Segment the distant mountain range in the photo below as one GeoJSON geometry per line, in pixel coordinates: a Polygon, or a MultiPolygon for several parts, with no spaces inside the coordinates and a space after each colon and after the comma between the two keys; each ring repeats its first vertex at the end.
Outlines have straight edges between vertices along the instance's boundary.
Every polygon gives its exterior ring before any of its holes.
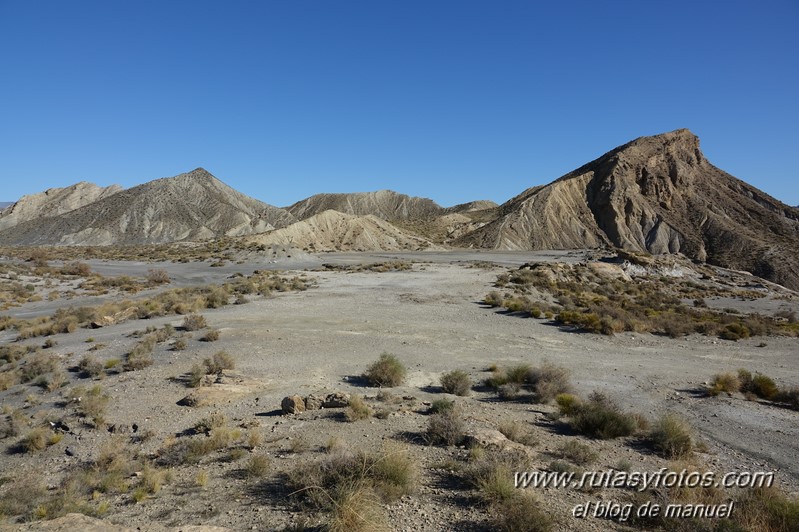
{"type": "Polygon", "coordinates": [[[697,260],[750,272],[799,290],[799,211],[713,166],[700,151],[698,138],[686,129],[649,137],[642,137],[617,148],[545,186],[532,187],[501,205],[484,200],[445,208],[426,198],[413,197],[387,190],[345,194],[318,194],[281,209],[238,193],[201,168],[179,176],[160,179],[124,190],[116,186],[102,188],[87,182],[28,196],[0,211],[0,245],[104,245],[158,243],[242,236],[254,243],[288,245],[313,251],[477,248],[529,250],[610,247],[655,254],[680,253],[697,260]]]}

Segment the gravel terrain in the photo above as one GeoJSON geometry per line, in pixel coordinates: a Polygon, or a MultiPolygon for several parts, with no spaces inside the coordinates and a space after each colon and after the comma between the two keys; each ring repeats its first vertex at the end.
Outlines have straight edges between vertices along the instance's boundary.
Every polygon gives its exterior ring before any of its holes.
{"type": "MultiPolygon", "coordinates": [[[[212,412],[221,412],[236,425],[254,427],[264,435],[259,451],[269,456],[273,473],[260,483],[242,477],[241,464],[218,455],[195,466],[174,468],[174,480],[143,504],[127,504],[120,495],[105,520],[138,530],[158,530],[189,525],[213,525],[238,530],[275,530],[303,522],[303,514],[287,495],[278,473],[323,455],[321,449],[334,436],[352,448],[379,449],[387,440],[407,444],[421,471],[417,492],[387,507],[391,525],[397,530],[479,529],[487,523],[487,512],[461,487],[454,486],[447,462],[466,458],[466,449],[423,445],[419,438],[427,423],[427,404],[441,397],[439,375],[458,368],[481,382],[489,365],[553,362],[570,369],[576,392],[585,397],[594,390],[604,391],[623,406],[653,419],[671,410],[688,420],[708,450],[697,455],[698,465],[714,472],[773,470],[783,489],[799,492],[799,417],[798,412],[735,396],[706,397],[700,389],[714,374],[744,367],[767,374],[783,385],[799,385],[799,338],[785,338],[755,338],[733,342],[695,335],[675,340],[650,334],[622,333],[611,337],[565,331],[545,320],[515,317],[479,303],[504,267],[470,267],[473,260],[516,266],[532,260],[576,261],[584,256],[576,253],[457,252],[453,253],[375,254],[335,253],[295,258],[292,268],[318,268],[323,263],[349,264],[394,259],[417,260],[411,271],[383,272],[309,271],[318,286],[303,292],[288,292],[202,313],[222,337],[215,343],[200,342],[196,332],[183,352],[157,345],[154,365],[144,370],[111,375],[98,382],[113,396],[106,415],[109,424],[132,426],[152,436],[138,446],[150,454],[212,412]],[[404,385],[390,390],[398,399],[387,418],[343,422],[340,408],[309,411],[293,416],[280,415],[282,397],[339,391],[366,395],[369,403],[381,408],[376,389],[364,386],[359,376],[383,351],[395,354],[409,370],[404,385]],[[210,404],[192,408],[176,404],[191,391],[180,381],[193,365],[221,348],[234,356],[236,366],[220,384],[207,388],[210,404]],[[199,488],[193,480],[201,468],[208,473],[208,484],[199,488]]],[[[636,470],[655,471],[666,463],[628,440],[595,441],[569,434],[545,416],[555,407],[524,402],[496,402],[493,392],[479,391],[457,399],[471,429],[495,427],[500,420],[516,420],[529,425],[539,443],[531,449],[533,466],[545,468],[562,442],[579,437],[600,455],[590,469],[607,469],[624,459],[636,470]]],[[[0,466],[0,477],[39,472],[53,484],[67,468],[91,459],[114,434],[77,425],[58,443],[36,455],[6,454],[0,466]]],[[[102,360],[122,356],[138,341],[129,335],[148,326],[181,325],[183,317],[175,316],[135,321],[57,336],[58,345],[50,350],[61,357],[66,367],[74,366],[92,345],[87,338],[107,346],[93,354],[102,360]]],[[[220,281],[232,273],[287,266],[288,259],[274,263],[249,263],[217,269],[195,264],[91,264],[93,270],[105,274],[135,274],[140,268],[165,267],[177,285],[220,281]]],[[[548,489],[536,493],[541,504],[559,520],[561,529],[590,530],[627,529],[616,521],[571,518],[571,507],[582,502],[615,495],[548,489]]],[[[2,394],[3,405],[23,407],[30,388],[20,386],[2,394]]],[[[28,408],[30,414],[60,409],[58,393],[41,394],[41,404],[28,408]]],[[[72,374],[70,383],[90,383],[72,374]]],[[[22,307],[9,313],[22,315],[31,309],[22,307]]],[[[796,307],[796,299],[779,304],[796,307]]]]}

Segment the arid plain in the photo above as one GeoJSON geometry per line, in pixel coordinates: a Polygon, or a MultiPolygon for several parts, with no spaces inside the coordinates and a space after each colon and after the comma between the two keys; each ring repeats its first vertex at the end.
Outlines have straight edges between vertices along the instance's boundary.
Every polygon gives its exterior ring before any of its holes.
{"type": "MultiPolygon", "coordinates": [[[[151,530],[197,525],[267,530],[321,526],[335,517],[337,510],[305,500],[314,487],[297,484],[297,470],[346,452],[398,453],[407,458],[411,477],[398,495],[381,500],[371,525],[400,530],[496,529],[497,502],[469,477],[477,447],[492,455],[509,454],[521,470],[613,470],[646,471],[685,467],[722,474],[733,471],[773,471],[780,487],[790,493],[799,489],[799,425],[794,409],[739,393],[708,395],[712,377],[742,368],[771,377],[781,388],[799,384],[796,338],[778,334],[730,341],[699,333],[671,338],[664,334],[621,332],[612,335],[590,334],[554,320],[484,304],[500,276],[527,264],[566,266],[598,264],[620,271],[630,263],[595,252],[452,252],[311,254],[283,249],[280,256],[243,259],[220,266],[209,262],[159,263],[90,260],[85,263],[93,273],[145,279],[151,269],[165,272],[173,281],[127,296],[134,301],[180,287],[219,285],[249,276],[255,271],[278,271],[285,280],[301,279],[301,289],[248,295],[236,305],[233,289],[219,308],[202,308],[205,328],[184,332],[185,315],[169,314],[47,336],[55,342],[44,350],[64,372],[64,382],[50,389],[46,381],[15,384],[2,393],[7,418],[17,417],[19,436],[4,438],[7,449],[0,474],[7,485],[33,478],[47,488],[42,493],[27,485],[34,503],[30,516],[46,511],[48,498],[65,497],[64,478],[96,465],[110,445],[137,464],[113,485],[97,484],[68,504],[105,521],[93,523],[151,530]],[[575,430],[553,401],[537,401],[524,384],[510,397],[483,384],[492,374],[488,368],[539,367],[550,363],[567,371],[572,393],[585,399],[599,391],[625,412],[635,412],[651,424],[668,412],[690,424],[694,451],[678,459],[661,457],[647,442],[646,428],[620,438],[587,437],[575,430]],[[369,414],[358,420],[340,406],[285,415],[280,402],[289,395],[325,397],[336,392],[364,398],[369,414]],[[430,439],[430,411],[453,400],[465,437],[450,445],[430,439]],[[361,376],[382,353],[394,354],[408,371],[401,385],[377,388],[361,376]],[[99,386],[108,399],[100,420],[92,421],[76,404],[75,387],[99,386]],[[143,338],[165,328],[171,331],[151,348],[151,364],[125,372],[120,368],[143,338]],[[230,432],[222,444],[191,457],[169,455],[185,441],[210,438],[221,426],[230,432]],[[221,350],[234,362],[195,386],[189,382],[193,369],[221,350]],[[29,428],[49,425],[58,441],[30,451],[13,447],[29,428]],[[457,369],[467,374],[473,390],[463,397],[442,393],[440,377],[457,369]],[[78,368],[87,356],[103,367],[91,376],[78,368]],[[157,489],[137,491],[146,476],[161,475],[157,489]],[[202,341],[210,329],[218,332],[218,340],[202,341]],[[263,458],[263,470],[252,464],[255,456],[263,458]],[[220,426],[204,427],[214,418],[220,426]]],[[[574,519],[571,508],[588,500],[632,501],[636,490],[613,489],[530,488],[523,490],[557,527],[578,530],[628,529],[632,522],[598,518],[574,519]]],[[[705,298],[706,305],[740,313],[789,314],[799,307],[796,293],[763,283],[760,296],[752,297],[752,276],[716,268],[714,282],[732,292],[705,298]]],[[[29,318],[61,308],[121,298],[114,292],[27,303],[7,310],[8,315],[29,318]]],[[[18,331],[5,330],[3,345],[42,345],[43,337],[13,342],[18,331]]],[[[26,526],[77,526],[89,526],[73,516],[26,526]]],[[[687,266],[672,264],[673,275],[701,278],[687,266]]],[[[678,496],[651,492],[649,498],[678,496]]],[[[638,528],[656,525],[643,519],[638,528]]]]}

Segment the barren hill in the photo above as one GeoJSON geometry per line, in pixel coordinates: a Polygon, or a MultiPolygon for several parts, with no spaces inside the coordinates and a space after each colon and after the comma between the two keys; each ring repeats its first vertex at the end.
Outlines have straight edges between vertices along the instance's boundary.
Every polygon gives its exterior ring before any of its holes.
{"type": "Polygon", "coordinates": [[[481,211],[495,208],[499,206],[495,202],[488,200],[478,200],[456,205],[445,209],[449,213],[459,213],[481,211]]]}
{"type": "MultiPolygon", "coordinates": [[[[87,182],[81,182],[64,188],[52,188],[39,193],[24,196],[16,202],[11,204],[0,212],[0,230],[13,226],[26,221],[62,214],[71,211],[112,195],[123,189],[118,185],[103,187],[87,182]]],[[[0,208],[4,207],[0,203],[0,208]]]]}
{"type": "Polygon", "coordinates": [[[799,212],[710,164],[699,149],[699,139],[687,129],[650,137],[642,137],[615,149],[548,185],[529,189],[500,207],[500,218],[457,241],[459,245],[505,249],[581,248],[610,245],[633,251],[645,251],[655,254],[680,252],[688,257],[735,269],[746,270],[794,289],[799,289],[799,212]]]}
{"type": "Polygon", "coordinates": [[[247,238],[248,241],[268,245],[279,245],[305,249],[311,251],[383,251],[416,250],[436,248],[430,241],[405,232],[385,221],[372,215],[358,216],[328,210],[321,213],[281,229],[247,238]]]}
{"type": "Polygon", "coordinates": [[[376,192],[352,193],[318,194],[302,200],[286,209],[299,219],[304,220],[328,210],[334,210],[346,214],[362,216],[371,215],[386,220],[397,220],[418,219],[444,214],[444,209],[430,199],[417,197],[413,197],[388,190],[381,190],[376,192]]]}
{"type": "Polygon", "coordinates": [[[191,172],[168,178],[158,179],[114,194],[64,214],[23,222],[0,232],[0,243],[15,245],[100,245],[158,243],[252,234],[288,225],[296,220],[287,211],[266,204],[238,192],[224,184],[201,167],[191,172]]]}

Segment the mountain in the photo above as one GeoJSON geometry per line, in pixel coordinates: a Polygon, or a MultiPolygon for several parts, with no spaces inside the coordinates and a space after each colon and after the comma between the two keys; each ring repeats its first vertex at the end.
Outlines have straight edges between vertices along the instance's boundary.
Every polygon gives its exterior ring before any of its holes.
{"type": "Polygon", "coordinates": [[[456,241],[457,245],[503,249],[571,249],[609,245],[628,250],[658,254],[679,252],[691,258],[730,268],[745,270],[794,289],[799,289],[799,212],[712,165],[701,152],[698,138],[688,130],[682,129],[650,137],[642,137],[615,149],[547,185],[529,189],[499,207],[499,218],[456,241]]]}
{"type": "Polygon", "coordinates": [[[460,213],[482,211],[498,207],[498,204],[489,200],[478,200],[470,202],[456,205],[445,209],[446,213],[460,213]]]}
{"type": "Polygon", "coordinates": [[[330,210],[321,213],[281,229],[247,238],[247,241],[267,245],[289,246],[317,252],[326,251],[390,251],[430,249],[441,249],[425,239],[403,231],[391,224],[373,215],[357,216],[330,210]]]}
{"type": "Polygon", "coordinates": [[[190,172],[169,178],[158,179],[129,189],[120,191],[66,213],[26,221],[0,231],[0,244],[11,245],[102,245],[159,243],[251,234],[286,226],[297,220],[287,211],[266,204],[238,192],[224,184],[201,167],[190,172]]]}
{"type": "Polygon", "coordinates": [[[16,202],[0,202],[0,210],[2,210],[14,204],[16,202]]]}
{"type": "Polygon", "coordinates": [[[346,214],[361,216],[372,215],[378,218],[389,221],[396,220],[419,219],[444,214],[444,209],[430,199],[409,196],[388,190],[381,190],[376,192],[354,193],[318,194],[297,202],[286,209],[297,218],[301,220],[309,218],[328,210],[333,210],[346,214]]]}
{"type": "Polygon", "coordinates": [[[26,221],[38,219],[47,216],[52,216],[69,212],[98,200],[113,195],[123,189],[118,184],[107,187],[102,187],[86,182],[81,182],[64,188],[52,188],[40,193],[24,196],[8,208],[0,211],[0,231],[26,221]]]}

